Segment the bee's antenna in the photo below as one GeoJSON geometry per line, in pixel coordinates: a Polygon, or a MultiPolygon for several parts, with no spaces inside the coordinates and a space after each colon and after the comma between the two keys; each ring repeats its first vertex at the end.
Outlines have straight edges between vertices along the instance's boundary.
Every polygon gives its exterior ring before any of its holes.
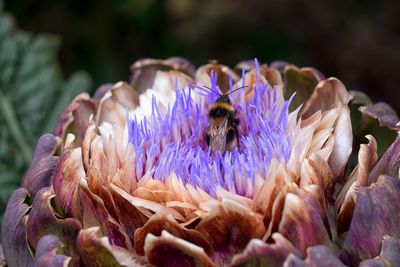
{"type": "Polygon", "coordinates": [[[232,91],[225,95],[229,95],[241,89],[248,87],[247,85],[243,86],[240,86],[242,87],[236,88],[236,89],[232,91]]]}
{"type": "Polygon", "coordinates": [[[218,96],[222,96],[221,94],[207,86],[201,86],[194,84],[193,85],[194,87],[199,89],[205,92],[209,92],[208,91],[208,90],[214,93],[218,95],[218,96]],[[209,89],[207,90],[205,89],[209,89]]]}
{"type": "Polygon", "coordinates": [[[207,86],[203,86],[208,89],[214,93],[220,96],[221,96],[223,95],[217,92],[211,88],[207,86]]]}

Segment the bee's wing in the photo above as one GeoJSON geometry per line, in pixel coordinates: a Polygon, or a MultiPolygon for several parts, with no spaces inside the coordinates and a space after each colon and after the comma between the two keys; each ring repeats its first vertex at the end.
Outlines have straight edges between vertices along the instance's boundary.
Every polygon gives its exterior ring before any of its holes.
{"type": "Polygon", "coordinates": [[[228,119],[227,118],[223,118],[225,119],[214,120],[211,122],[209,130],[209,134],[213,136],[217,136],[226,135],[226,131],[228,122],[228,119]]]}

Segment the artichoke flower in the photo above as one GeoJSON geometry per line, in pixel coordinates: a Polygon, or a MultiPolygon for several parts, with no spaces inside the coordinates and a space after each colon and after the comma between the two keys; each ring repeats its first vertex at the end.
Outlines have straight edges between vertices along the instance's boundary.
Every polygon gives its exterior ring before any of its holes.
{"type": "Polygon", "coordinates": [[[9,199],[1,230],[1,242],[8,266],[308,266],[400,266],[400,193],[399,168],[400,140],[396,139],[383,155],[379,158],[377,140],[371,135],[365,136],[369,142],[353,149],[353,137],[358,138],[354,125],[363,119],[378,119],[380,123],[398,131],[398,117],[388,105],[367,103],[361,92],[348,92],[342,82],[335,78],[327,78],[314,68],[301,68],[282,62],[259,65],[257,61],[243,61],[233,69],[215,62],[195,69],[191,63],[181,58],[172,58],[165,60],[144,59],[133,64],[130,82],[102,85],[92,97],[87,94],[79,94],[62,113],[53,133],[43,135],[38,141],[31,166],[25,175],[22,185],[9,199]],[[210,126],[209,111],[219,94],[225,94],[229,95],[239,121],[237,130],[238,145],[230,150],[212,152],[207,142],[206,131],[210,126]],[[351,103],[361,103],[361,117],[358,122],[351,121],[351,103]],[[358,154],[357,165],[351,163],[358,154]]]}

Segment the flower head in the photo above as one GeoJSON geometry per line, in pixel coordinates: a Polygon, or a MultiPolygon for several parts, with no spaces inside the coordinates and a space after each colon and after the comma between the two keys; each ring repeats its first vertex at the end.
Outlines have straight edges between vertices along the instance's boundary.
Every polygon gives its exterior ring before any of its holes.
{"type": "MultiPolygon", "coordinates": [[[[175,97],[173,103],[164,108],[164,112],[160,111],[157,102],[157,98],[153,95],[151,115],[140,119],[136,117],[134,112],[128,114],[127,123],[129,141],[133,144],[135,155],[135,174],[138,181],[148,173],[155,179],[164,182],[172,172],[184,183],[201,189],[216,198],[217,187],[242,196],[253,197],[253,191],[256,176],[265,177],[272,159],[288,162],[291,152],[291,129],[288,129],[288,110],[290,101],[283,101],[282,106],[277,103],[277,88],[271,88],[267,82],[263,83],[259,77],[253,87],[253,96],[246,101],[246,91],[242,90],[231,96],[240,122],[238,131],[239,135],[239,144],[234,150],[226,153],[219,151],[214,156],[206,142],[205,133],[209,123],[208,114],[210,106],[215,102],[218,96],[215,92],[220,91],[217,84],[218,78],[216,73],[212,72],[210,76],[211,89],[207,90],[200,86],[184,88],[179,88],[179,80],[176,81],[175,97]],[[201,99],[192,97],[197,87],[201,90],[201,99]]],[[[229,92],[236,90],[230,81],[229,92]]],[[[241,82],[245,81],[244,75],[241,82]]]]}
{"type": "MultiPolygon", "coordinates": [[[[62,114],[53,134],[44,135],[38,142],[33,162],[24,179],[22,187],[15,191],[9,202],[2,227],[2,244],[9,266],[43,265],[48,266],[133,266],[151,264],[158,266],[234,266],[252,264],[280,266],[285,264],[320,265],[322,260],[334,266],[355,265],[364,260],[368,263],[395,262],[392,256],[398,252],[400,233],[396,214],[400,201],[400,184],[398,179],[380,174],[398,177],[399,161],[390,160],[398,157],[398,139],[378,162],[376,139],[368,135],[369,143],[361,146],[358,156],[358,165],[349,176],[345,171],[347,165],[350,169],[353,135],[349,103],[356,95],[350,96],[341,82],[334,78],[325,79],[321,73],[311,68],[299,68],[281,62],[258,66],[258,62],[242,62],[237,72],[217,63],[211,63],[193,72],[194,67],[184,59],[172,58],[167,60],[144,60],[134,64],[131,85],[123,82],[101,87],[92,98],[85,94],[77,96],[62,114]],[[207,136],[213,126],[210,110],[221,95],[235,118],[235,125],[228,125],[232,120],[221,123],[225,134],[228,126],[235,127],[237,142],[228,147],[222,136],[207,136]],[[366,235],[372,226],[376,228],[374,234],[366,235]]],[[[378,119],[382,116],[372,105],[366,110],[378,119]]],[[[396,118],[391,113],[390,126],[396,118]]]]}

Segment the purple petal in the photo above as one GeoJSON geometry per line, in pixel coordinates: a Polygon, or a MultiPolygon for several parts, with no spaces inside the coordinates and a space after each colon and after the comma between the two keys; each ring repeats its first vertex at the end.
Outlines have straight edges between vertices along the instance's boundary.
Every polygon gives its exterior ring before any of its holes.
{"type": "Polygon", "coordinates": [[[378,162],[372,169],[368,177],[368,184],[372,183],[376,181],[380,175],[388,175],[394,177],[399,177],[400,159],[400,140],[399,136],[387,150],[378,162]]]}
{"type": "Polygon", "coordinates": [[[54,135],[60,137],[64,140],[66,134],[74,130],[80,139],[83,140],[88,124],[90,115],[95,113],[96,105],[94,101],[90,98],[88,94],[84,93],[78,95],[61,114],[54,130],[54,135]]]}
{"type": "Polygon", "coordinates": [[[56,194],[55,198],[57,202],[61,207],[63,211],[67,217],[72,217],[80,219],[81,215],[80,207],[81,205],[78,194],[78,188],[80,180],[86,177],[85,171],[83,167],[82,157],[82,153],[81,148],[77,148],[65,151],[61,156],[55,171],[54,176],[53,187],[56,194]]]}
{"type": "Polygon", "coordinates": [[[381,257],[392,264],[392,266],[400,266],[400,243],[399,239],[396,239],[392,237],[386,236],[384,236],[382,243],[382,247],[381,251],[380,256],[381,257]]]}
{"type": "Polygon", "coordinates": [[[289,255],[285,262],[282,266],[301,267],[312,267],[316,266],[321,267],[346,267],[337,257],[334,252],[325,246],[320,245],[318,246],[311,247],[307,249],[307,257],[303,260],[297,256],[293,254],[289,255]]]}
{"type": "Polygon", "coordinates": [[[374,258],[376,259],[369,259],[365,260],[359,264],[359,267],[388,267],[387,263],[382,259],[378,258],[374,258]]]}
{"type": "Polygon", "coordinates": [[[286,66],[290,64],[289,63],[285,61],[279,60],[277,60],[272,62],[268,65],[272,68],[274,68],[278,70],[283,71],[286,66]]]}
{"type": "Polygon", "coordinates": [[[72,257],[72,263],[76,265],[79,261],[75,245],[75,241],[81,226],[80,222],[76,219],[72,218],[62,218],[62,215],[55,211],[52,202],[55,196],[53,189],[48,187],[40,190],[34,200],[30,214],[27,223],[27,235],[29,243],[33,248],[37,248],[39,240],[44,236],[49,235],[53,235],[60,239],[60,240],[65,246],[65,254],[72,257]]]}
{"type": "Polygon", "coordinates": [[[50,235],[46,235],[41,238],[38,243],[36,250],[35,259],[36,257],[35,263],[35,267],[43,267],[66,266],[79,266],[79,261],[74,265],[71,261],[71,257],[66,256],[61,253],[64,247],[62,243],[56,236],[50,235]]]}
{"type": "Polygon", "coordinates": [[[389,105],[383,102],[378,102],[378,103],[371,105],[360,107],[359,110],[363,113],[368,115],[376,119],[378,119],[380,126],[384,126],[399,132],[400,126],[395,125],[399,122],[399,118],[395,110],[389,105]]]}
{"type": "Polygon", "coordinates": [[[279,224],[279,232],[292,242],[294,246],[304,253],[305,253],[307,248],[313,246],[321,244],[332,246],[330,239],[330,235],[327,227],[326,218],[321,217],[321,205],[314,195],[303,194],[299,196],[289,192],[286,197],[281,220],[279,224]]]}
{"type": "Polygon", "coordinates": [[[399,240],[392,237],[386,236],[385,235],[382,242],[382,246],[381,250],[380,255],[373,259],[370,259],[362,261],[359,266],[361,267],[378,266],[400,266],[400,242],[399,240]]]}
{"type": "Polygon", "coordinates": [[[0,242],[0,266],[6,266],[6,261],[2,245],[1,244],[0,242]]]}
{"type": "Polygon", "coordinates": [[[102,235],[107,236],[110,244],[126,248],[130,248],[131,244],[129,238],[124,231],[121,231],[121,228],[117,221],[111,217],[105,206],[104,201],[98,196],[94,194],[88,187],[86,183],[82,182],[79,188],[79,200],[81,204],[81,211],[83,228],[86,228],[94,226],[100,226],[100,228],[102,235]]]}
{"type": "Polygon", "coordinates": [[[107,92],[110,91],[113,86],[113,84],[111,83],[107,83],[102,85],[97,88],[93,96],[93,99],[99,101],[100,101],[107,92]]]}
{"type": "Polygon", "coordinates": [[[399,240],[400,236],[400,182],[399,180],[388,176],[380,176],[377,182],[368,187],[360,188],[357,194],[353,215],[349,230],[339,255],[340,259],[347,264],[354,265],[358,264],[361,260],[372,258],[378,255],[384,235],[388,235],[399,240]]]}
{"type": "Polygon", "coordinates": [[[290,254],[282,266],[289,267],[308,267],[304,261],[300,258],[297,256],[293,254],[290,254]]]}
{"type": "Polygon", "coordinates": [[[345,266],[339,259],[334,252],[330,249],[328,247],[319,245],[320,246],[315,246],[307,249],[307,256],[305,260],[305,263],[309,266],[330,267],[345,267],[345,266]]]}
{"type": "Polygon", "coordinates": [[[271,238],[276,242],[272,243],[267,243],[263,241],[258,239],[254,239],[250,241],[243,252],[234,256],[231,263],[231,266],[282,266],[289,254],[293,253],[295,255],[301,257],[301,252],[296,249],[285,237],[278,233],[274,233],[271,238]]]}
{"type": "Polygon", "coordinates": [[[22,185],[29,191],[30,195],[34,198],[36,194],[41,188],[49,186],[51,182],[56,164],[57,164],[59,157],[54,155],[56,151],[59,147],[61,140],[53,135],[51,134],[45,134],[39,138],[31,165],[27,171],[23,179],[22,185]]]}
{"type": "Polygon", "coordinates": [[[19,188],[13,193],[8,202],[4,216],[1,231],[1,240],[5,257],[9,266],[31,266],[33,263],[33,259],[30,253],[25,231],[27,219],[27,214],[30,208],[25,202],[29,196],[28,191],[24,188],[19,188]]]}
{"type": "Polygon", "coordinates": [[[82,266],[91,267],[99,267],[106,266],[110,267],[131,266],[141,266],[143,259],[138,258],[137,256],[122,248],[117,246],[110,245],[106,237],[101,237],[100,232],[98,227],[93,227],[81,230],[77,238],[77,249],[78,249],[82,266]]]}
{"type": "Polygon", "coordinates": [[[110,190],[115,207],[117,215],[118,221],[125,227],[126,235],[130,238],[132,243],[134,243],[133,238],[134,238],[134,234],[138,228],[144,225],[148,219],[143,213],[139,211],[137,207],[136,207],[117,192],[114,190],[110,190]]]}

